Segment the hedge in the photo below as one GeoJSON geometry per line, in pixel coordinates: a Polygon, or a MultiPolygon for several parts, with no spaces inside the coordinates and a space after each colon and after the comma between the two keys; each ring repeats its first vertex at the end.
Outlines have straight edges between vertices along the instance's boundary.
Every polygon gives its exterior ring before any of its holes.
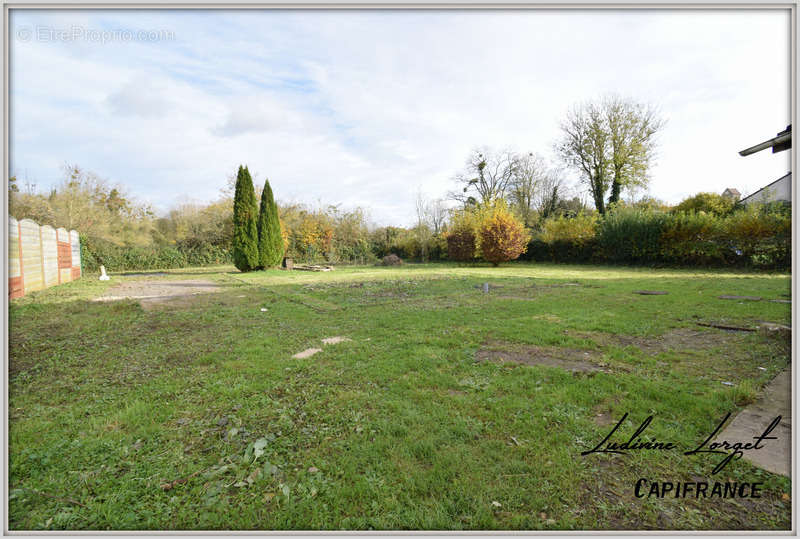
{"type": "Polygon", "coordinates": [[[81,240],[81,260],[83,272],[98,272],[100,265],[104,265],[107,271],[114,272],[133,270],[170,269],[189,267],[228,264],[233,262],[229,251],[211,244],[184,243],[173,246],[162,246],[138,247],[120,246],[107,241],[82,235],[81,240]]]}
{"type": "Polygon", "coordinates": [[[540,232],[529,243],[525,259],[540,261],[645,265],[702,266],[710,267],[735,266],[775,269],[791,268],[791,210],[786,205],[773,205],[766,206],[747,206],[723,217],[703,212],[662,212],[648,209],[622,208],[611,211],[599,219],[584,214],[571,219],[562,217],[545,222],[540,232]]]}

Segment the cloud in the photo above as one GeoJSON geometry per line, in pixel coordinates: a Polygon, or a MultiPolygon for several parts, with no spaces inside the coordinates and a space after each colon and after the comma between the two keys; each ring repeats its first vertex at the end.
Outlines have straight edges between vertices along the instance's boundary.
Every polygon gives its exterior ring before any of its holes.
{"type": "Polygon", "coordinates": [[[56,16],[41,10],[12,15],[10,36],[21,26],[78,24],[90,27],[170,30],[175,39],[155,42],[61,43],[11,40],[11,172],[24,171],[44,189],[59,179],[59,164],[71,161],[127,186],[131,192],[163,209],[190,196],[197,201],[214,199],[239,164],[248,164],[261,181],[268,176],[278,199],[368,206],[378,223],[407,224],[413,220],[413,194],[420,188],[433,197],[448,192],[470,149],[482,145],[538,152],[550,158],[562,116],[573,103],[613,91],[658,105],[668,121],[652,173],[651,194],[672,202],[700,190],[720,192],[731,185],[746,193],[786,173],[789,156],[767,154],[741,158],[737,151],[767,138],[789,124],[789,11],[490,11],[60,11],[56,16]]]}
{"type": "Polygon", "coordinates": [[[253,133],[293,131],[302,129],[303,123],[297,115],[293,114],[284,107],[266,97],[260,99],[252,98],[242,100],[230,105],[228,115],[224,123],[216,127],[211,131],[216,135],[222,137],[228,137],[240,135],[246,133],[253,133]]]}
{"type": "Polygon", "coordinates": [[[160,117],[168,113],[171,107],[171,101],[166,97],[167,93],[164,87],[158,88],[149,81],[143,80],[129,82],[114,92],[108,95],[107,100],[113,114],[122,116],[135,115],[147,117],[160,117]]]}

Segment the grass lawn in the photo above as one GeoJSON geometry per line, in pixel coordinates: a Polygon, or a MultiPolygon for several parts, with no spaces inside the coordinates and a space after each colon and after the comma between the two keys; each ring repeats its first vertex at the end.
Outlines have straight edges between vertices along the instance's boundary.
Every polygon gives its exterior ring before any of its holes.
{"type": "Polygon", "coordinates": [[[698,321],[750,326],[761,320],[790,324],[790,304],[765,301],[789,298],[792,280],[788,274],[747,273],[524,264],[464,267],[432,264],[398,267],[342,267],[327,273],[268,271],[242,274],[229,267],[171,271],[160,279],[206,279],[219,283],[219,291],[165,302],[144,310],[137,301],[91,302],[111,287],[143,277],[114,275],[109,283],[91,277],[14,300],[10,305],[9,418],[9,521],[12,529],[791,529],[791,481],[738,460],[711,476],[719,455],[683,455],[701,443],[726,415],[753,401],[762,385],[789,364],[787,344],[758,334],[700,327],[698,321]],[[657,481],[762,482],[761,499],[635,498],[634,485],[639,477],[657,481]],[[642,438],[676,443],[681,450],[579,455],[599,442],[627,411],[617,442],[626,440],[647,416],[655,416],[642,438]],[[716,299],[722,293],[764,297],[755,303],[716,299]],[[291,357],[308,347],[322,350],[305,360],[291,357]],[[335,335],[352,340],[325,346],[320,340],[335,335]],[[668,291],[667,295],[636,295],[642,289],[668,291]],[[494,285],[486,295],[479,287],[484,281],[494,285]]]}

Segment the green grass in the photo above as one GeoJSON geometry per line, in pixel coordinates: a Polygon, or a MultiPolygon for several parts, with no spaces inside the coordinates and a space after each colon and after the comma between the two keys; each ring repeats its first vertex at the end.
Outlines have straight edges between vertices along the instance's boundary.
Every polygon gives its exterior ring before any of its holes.
{"type": "Polygon", "coordinates": [[[769,379],[788,365],[787,346],[755,333],[733,333],[697,326],[698,320],[748,326],[762,320],[790,324],[790,304],[718,300],[721,293],[786,299],[792,283],[788,274],[515,264],[498,267],[438,265],[339,268],[329,273],[268,271],[240,274],[230,267],[170,271],[165,279],[202,278],[218,281],[221,291],[144,310],[136,301],[90,302],[116,283],[141,277],[115,277],[104,283],[92,276],[10,302],[9,461],[10,529],[705,529],[791,529],[791,482],[739,460],[711,477],[716,457],[642,451],[619,457],[579,454],[602,439],[611,426],[598,423],[598,413],[617,420],[628,411],[627,434],[649,415],[655,417],[646,435],[694,449],[726,414],[751,401],[769,379]],[[763,498],[755,500],[636,499],[632,488],[640,476],[662,481],[763,481],[763,498]],[[575,374],[558,367],[475,360],[477,352],[487,344],[519,353],[533,346],[580,356],[603,371],[575,374]],[[306,360],[290,357],[310,346],[324,349],[306,360]],[[353,340],[323,347],[322,337],[346,336],[353,340]],[[666,290],[668,295],[644,296],[631,293],[640,289],[666,290]],[[484,295],[477,286],[487,281],[499,287],[484,295]]]}

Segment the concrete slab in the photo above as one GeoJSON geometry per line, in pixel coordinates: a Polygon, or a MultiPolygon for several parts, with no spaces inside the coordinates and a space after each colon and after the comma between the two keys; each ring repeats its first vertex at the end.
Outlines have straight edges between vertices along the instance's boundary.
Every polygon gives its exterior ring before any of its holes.
{"type": "Polygon", "coordinates": [[[791,476],[791,392],[792,386],[791,369],[787,368],[776,376],[765,388],[760,399],[755,403],[741,411],[714,441],[749,442],[762,433],[778,415],[782,420],[770,434],[778,439],[764,441],[762,449],[745,451],[743,457],[753,464],[770,472],[787,476],[791,476]]]}
{"type": "Polygon", "coordinates": [[[304,359],[312,356],[317,353],[323,351],[318,348],[310,348],[300,352],[293,355],[292,358],[299,359],[304,359]]]}

